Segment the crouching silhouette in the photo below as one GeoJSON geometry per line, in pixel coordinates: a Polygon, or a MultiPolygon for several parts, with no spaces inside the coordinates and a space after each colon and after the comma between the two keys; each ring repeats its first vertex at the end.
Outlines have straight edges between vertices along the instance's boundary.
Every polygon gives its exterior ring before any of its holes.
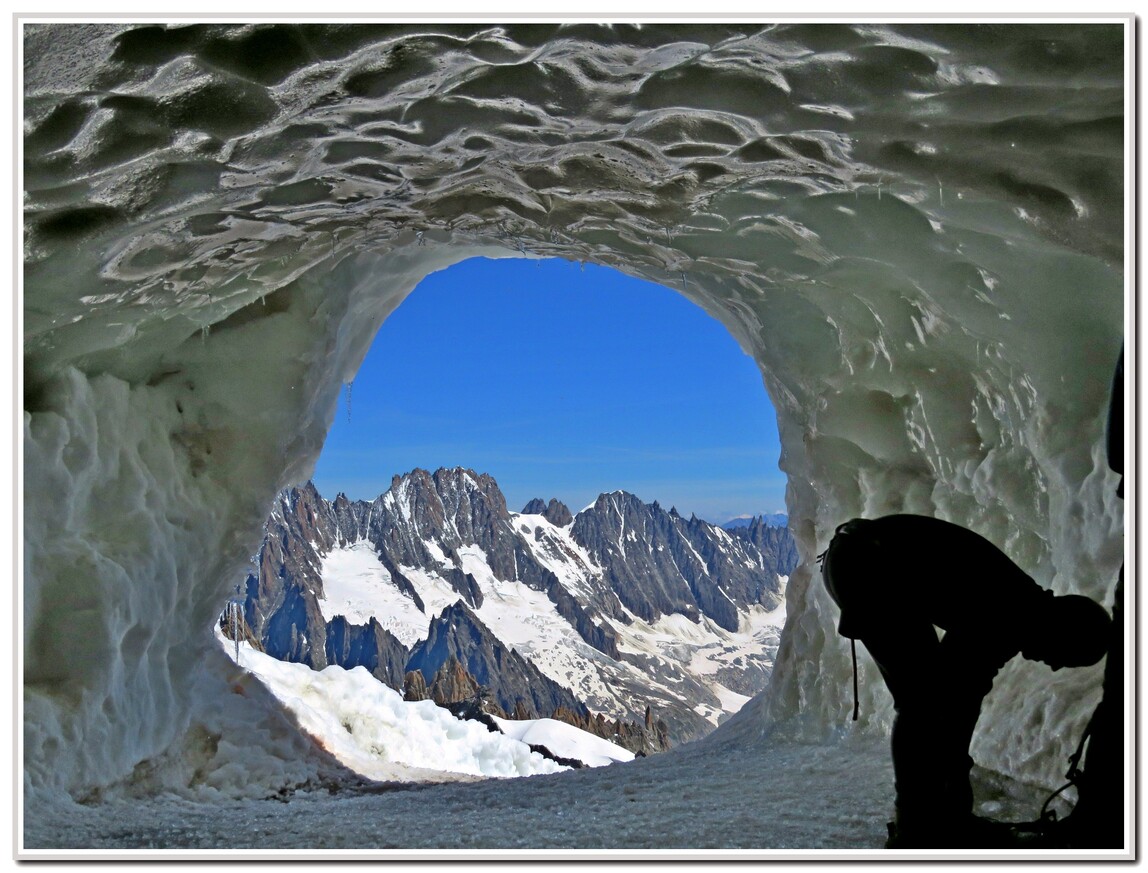
{"type": "Polygon", "coordinates": [[[1036,583],[988,540],[955,524],[924,516],[893,515],[876,519],[855,519],[839,526],[822,560],[822,574],[828,591],[841,610],[839,633],[864,645],[876,663],[893,698],[895,713],[891,741],[895,788],[895,820],[890,825],[889,848],[960,847],[984,846],[999,838],[988,823],[973,816],[969,748],[983,700],[1001,666],[1018,654],[1057,669],[1097,664],[1107,651],[1111,620],[1103,607],[1082,595],[1056,595],[1036,583]]]}

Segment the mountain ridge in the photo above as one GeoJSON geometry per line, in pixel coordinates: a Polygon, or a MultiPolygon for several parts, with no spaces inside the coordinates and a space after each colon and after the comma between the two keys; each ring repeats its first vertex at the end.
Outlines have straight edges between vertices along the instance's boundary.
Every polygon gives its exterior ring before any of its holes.
{"type": "MultiPolygon", "coordinates": [[[[401,690],[413,654],[435,620],[457,602],[488,633],[476,647],[490,653],[498,644],[520,656],[524,666],[496,679],[500,707],[513,713],[519,700],[541,716],[559,708],[585,716],[591,710],[619,719],[642,721],[651,705],[676,742],[703,734],[768,677],[785,578],[797,558],[785,529],[771,539],[723,531],[695,517],[687,519],[617,490],[576,515],[558,500],[531,500],[521,513],[510,512],[494,478],[461,468],[443,468],[431,473],[420,468],[392,479],[391,487],[372,501],[352,501],[343,494],[326,501],[311,482],[283,491],[274,504],[256,569],[246,581],[245,618],[269,654],[321,669],[329,664],[366,667],[379,681],[401,690]],[[712,675],[725,674],[724,691],[690,668],[689,645],[712,675]],[[704,645],[683,643],[659,649],[653,641],[670,633],[704,638],[704,645]],[[736,667],[734,649],[750,644],[748,660],[736,667]],[[527,630],[536,626],[545,640],[530,639],[527,630]]],[[[418,664],[427,686],[442,662],[418,664]]],[[[456,649],[446,653],[467,665],[469,653],[456,649]]]]}

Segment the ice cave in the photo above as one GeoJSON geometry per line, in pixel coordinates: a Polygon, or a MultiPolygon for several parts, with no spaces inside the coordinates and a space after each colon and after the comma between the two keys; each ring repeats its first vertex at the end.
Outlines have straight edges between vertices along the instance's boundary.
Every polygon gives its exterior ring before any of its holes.
{"type": "MultiPolygon", "coordinates": [[[[1131,19],[1056,22],[673,23],[22,23],[23,131],[23,848],[554,847],[620,849],[653,846],[879,850],[889,798],[885,758],[892,703],[872,664],[860,653],[860,720],[852,723],[851,658],[815,566],[837,524],[854,517],[909,511],[957,522],[991,539],[1042,585],[1109,605],[1126,550],[1124,504],[1106,460],[1104,436],[1111,378],[1128,327],[1131,19]],[[340,399],[382,322],[425,275],[472,256],[555,257],[610,266],[680,292],[721,322],[755,360],[778,415],[789,513],[803,560],[787,589],[787,621],[771,687],[696,747],[598,771],[515,780],[494,794],[466,795],[465,786],[327,796],[348,774],[235,669],[211,634],[216,618],[255,547],[274,494],[309,477],[340,399]],[[642,827],[600,822],[585,804],[596,795],[642,827]],[[397,799],[408,809],[383,836],[373,806],[397,799]],[[498,828],[484,831],[476,796],[500,799],[498,828]],[[411,802],[436,833],[410,826],[411,802]]],[[[972,754],[988,774],[1043,790],[1055,786],[1100,695],[1101,666],[1056,672],[1017,658],[1000,674],[982,712],[972,754]]]]}

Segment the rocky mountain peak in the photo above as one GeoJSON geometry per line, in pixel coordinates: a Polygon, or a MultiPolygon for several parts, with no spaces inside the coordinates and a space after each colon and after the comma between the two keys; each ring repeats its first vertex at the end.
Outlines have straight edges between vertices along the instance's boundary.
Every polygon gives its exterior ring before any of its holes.
{"type": "Polygon", "coordinates": [[[776,575],[765,572],[759,556],[742,541],[692,515],[687,522],[674,508],[667,512],[656,503],[644,504],[639,498],[622,490],[601,495],[593,506],[577,514],[570,534],[584,546],[593,560],[604,569],[604,578],[627,609],[648,622],[662,614],[680,613],[697,622],[704,613],[726,630],[738,629],[738,609],[757,603],[771,608],[781,601],[776,575]]]}
{"type": "Polygon", "coordinates": [[[439,468],[432,474],[420,468],[393,478],[390,489],[383,496],[384,504],[405,519],[413,519],[425,533],[441,531],[445,528],[454,528],[463,539],[472,538],[474,530],[485,530],[496,523],[509,523],[509,514],[503,494],[494,479],[487,474],[478,474],[468,468],[439,468]]]}
{"type": "Polygon", "coordinates": [[[523,508],[522,513],[527,514],[541,515],[557,527],[564,527],[573,522],[573,516],[567,505],[555,498],[551,498],[548,504],[539,498],[534,498],[523,508]]]}

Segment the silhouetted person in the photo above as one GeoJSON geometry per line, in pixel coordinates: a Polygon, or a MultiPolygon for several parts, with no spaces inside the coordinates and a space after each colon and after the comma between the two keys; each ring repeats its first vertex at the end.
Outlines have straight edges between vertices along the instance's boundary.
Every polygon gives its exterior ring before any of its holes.
{"type": "Polygon", "coordinates": [[[1036,583],[988,540],[958,525],[925,516],[893,515],[872,520],[856,519],[839,526],[823,558],[822,571],[827,589],[841,610],[839,632],[866,645],[893,696],[895,715],[891,740],[896,797],[888,847],[976,847],[995,837],[972,813],[969,747],[983,700],[1001,666],[1018,654],[1056,669],[1095,664],[1107,651],[1111,621],[1104,608],[1079,594],[1056,596],[1036,583]]]}

